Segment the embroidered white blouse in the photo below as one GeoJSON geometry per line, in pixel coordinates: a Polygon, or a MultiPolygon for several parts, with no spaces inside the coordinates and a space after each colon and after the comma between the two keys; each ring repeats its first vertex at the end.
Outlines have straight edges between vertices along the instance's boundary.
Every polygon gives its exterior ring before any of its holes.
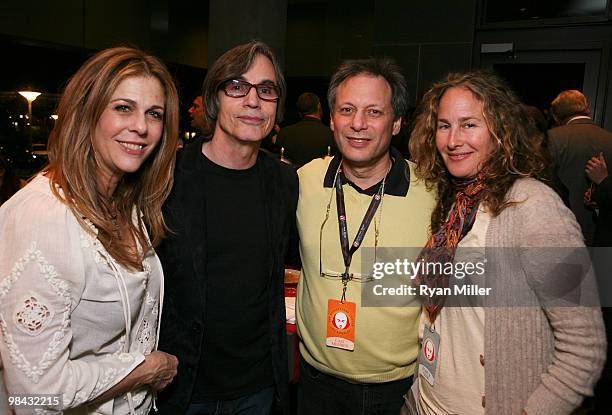
{"type": "MultiPolygon", "coordinates": [[[[128,272],[109,255],[96,237],[81,227],[70,210],[51,193],[49,179],[39,175],[0,208],[0,352],[4,366],[4,379],[9,395],[49,394],[60,395],[64,414],[147,414],[152,403],[152,392],[146,387],[96,405],[87,404],[119,382],[144,360],[144,356],[156,348],[163,291],[163,276],[159,260],[154,253],[147,256],[143,264],[143,272],[128,272]]],[[[57,414],[63,412],[55,407],[16,407],[16,414],[57,414]]]]}

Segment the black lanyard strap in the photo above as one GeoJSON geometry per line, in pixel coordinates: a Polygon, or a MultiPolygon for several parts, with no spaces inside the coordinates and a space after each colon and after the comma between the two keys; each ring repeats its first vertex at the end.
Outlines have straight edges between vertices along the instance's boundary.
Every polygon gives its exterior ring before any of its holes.
{"type": "MultiPolygon", "coordinates": [[[[378,190],[374,195],[359,227],[358,231],[352,244],[349,247],[349,239],[347,225],[347,218],[343,190],[340,174],[337,174],[335,179],[337,209],[340,241],[345,267],[345,271],[342,276],[343,286],[344,284],[341,301],[344,302],[347,283],[351,278],[349,271],[353,255],[361,245],[368,229],[382,200],[384,194],[385,178],[383,178],[378,190]]],[[[339,173],[341,173],[341,167],[339,167],[339,173]]]]}

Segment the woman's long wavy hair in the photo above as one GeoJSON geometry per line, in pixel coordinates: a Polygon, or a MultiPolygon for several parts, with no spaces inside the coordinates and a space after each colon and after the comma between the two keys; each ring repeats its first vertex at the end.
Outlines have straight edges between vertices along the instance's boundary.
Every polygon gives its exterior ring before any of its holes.
{"type": "Polygon", "coordinates": [[[429,188],[437,189],[437,204],[431,217],[431,231],[436,232],[443,223],[453,203],[456,191],[451,175],[446,168],[435,142],[440,101],[445,92],[452,88],[464,88],[470,91],[483,106],[483,117],[496,147],[482,167],[484,184],[484,188],[481,199],[492,215],[496,216],[509,205],[506,194],[516,179],[522,177],[535,177],[539,178],[545,167],[545,159],[541,146],[543,137],[536,133],[533,119],[525,112],[518,97],[502,80],[492,73],[477,71],[465,73],[452,73],[436,84],[424,95],[410,140],[410,154],[417,165],[416,170],[418,176],[424,179],[429,188]]]}
{"type": "Polygon", "coordinates": [[[144,257],[165,235],[167,230],[162,213],[162,205],[168,196],[172,187],[178,131],[178,95],[172,77],[163,63],[155,57],[135,48],[117,47],[101,51],[86,61],[68,83],[59,103],[57,120],[48,140],[49,164],[45,169],[51,181],[54,194],[68,206],[85,229],[91,232],[85,221],[90,220],[98,231],[97,237],[111,256],[130,271],[140,269],[144,257]],[[113,93],[121,82],[130,77],[153,77],[159,81],[165,93],[164,126],[162,136],[157,146],[137,172],[124,174],[113,194],[114,204],[98,190],[97,183],[99,168],[93,144],[94,133],[98,122],[113,93]],[[143,250],[137,255],[114,236],[116,232],[113,220],[114,215],[118,223],[127,224],[134,239],[143,250]],[[131,217],[134,210],[143,216],[144,224],[139,219],[135,225],[131,217]],[[152,238],[150,243],[144,225],[148,227],[152,238]]]}

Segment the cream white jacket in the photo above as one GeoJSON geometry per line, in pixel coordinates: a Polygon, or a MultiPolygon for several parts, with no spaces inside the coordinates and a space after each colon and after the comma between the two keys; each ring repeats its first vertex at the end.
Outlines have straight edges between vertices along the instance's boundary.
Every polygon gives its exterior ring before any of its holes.
{"type": "MultiPolygon", "coordinates": [[[[91,233],[81,227],[72,213],[51,191],[49,180],[39,175],[0,208],[0,352],[4,366],[4,379],[9,396],[29,394],[60,394],[65,414],[146,414],[151,406],[153,393],[146,387],[126,395],[97,405],[87,404],[119,382],[144,360],[144,356],[156,348],[163,291],[163,276],[158,257],[153,253],[144,260],[142,272],[130,273],[117,263],[107,252],[95,236],[98,231],[89,223],[91,233]]],[[[52,414],[63,413],[56,408],[19,407],[16,414],[52,414]]]]}

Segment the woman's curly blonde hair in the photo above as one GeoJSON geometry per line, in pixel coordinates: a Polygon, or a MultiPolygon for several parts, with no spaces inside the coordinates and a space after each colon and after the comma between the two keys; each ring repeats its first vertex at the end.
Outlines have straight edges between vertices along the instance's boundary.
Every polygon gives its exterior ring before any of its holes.
{"type": "Polygon", "coordinates": [[[435,188],[437,192],[437,203],[431,218],[431,232],[437,231],[446,217],[452,205],[456,191],[452,178],[443,161],[435,142],[440,101],[445,92],[452,88],[464,88],[470,91],[483,107],[483,116],[491,136],[495,143],[495,147],[489,158],[482,167],[485,185],[481,200],[495,217],[507,206],[506,194],[516,179],[522,177],[535,177],[539,178],[546,165],[542,148],[543,136],[535,132],[534,120],[525,112],[517,96],[505,82],[492,73],[481,71],[463,73],[452,73],[434,85],[423,97],[411,136],[409,145],[412,158],[417,163],[416,172],[419,177],[424,180],[430,189],[435,188]]]}

